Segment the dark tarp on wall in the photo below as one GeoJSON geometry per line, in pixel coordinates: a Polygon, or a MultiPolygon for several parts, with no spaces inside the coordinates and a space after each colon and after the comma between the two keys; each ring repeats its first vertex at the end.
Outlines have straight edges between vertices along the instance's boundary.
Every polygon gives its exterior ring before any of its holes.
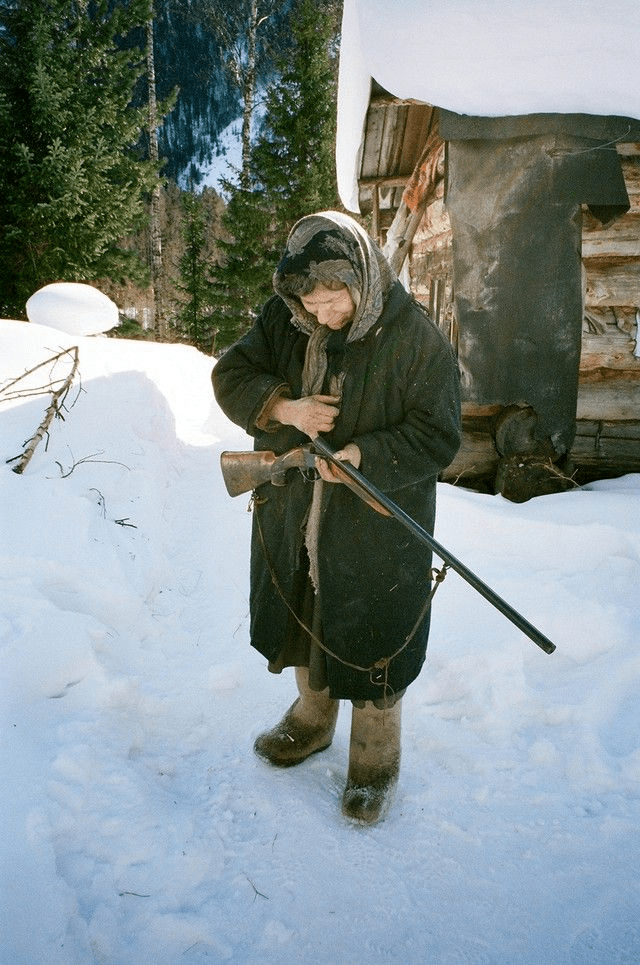
{"type": "Polygon", "coordinates": [[[629,209],[629,201],[614,141],[640,137],[640,122],[619,118],[598,118],[587,115],[534,115],[518,118],[475,118],[440,111],[440,131],[447,144],[446,204],[452,227],[454,293],[459,332],[459,352],[465,399],[480,405],[529,406],[536,412],[535,437],[550,442],[557,459],[569,452],[574,437],[582,322],[581,204],[588,204],[596,217],[607,223],[629,209]]]}

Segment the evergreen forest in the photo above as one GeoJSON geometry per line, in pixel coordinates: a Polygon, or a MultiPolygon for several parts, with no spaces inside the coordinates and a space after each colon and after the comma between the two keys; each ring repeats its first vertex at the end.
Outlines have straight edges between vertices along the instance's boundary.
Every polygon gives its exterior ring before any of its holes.
{"type": "Polygon", "coordinates": [[[211,354],[219,353],[247,329],[271,290],[271,277],[292,223],[315,210],[338,207],[334,157],[338,42],[341,17],[341,0],[0,0],[0,317],[26,318],[25,301],[38,289],[56,280],[92,283],[117,303],[122,322],[112,335],[188,342],[211,354]],[[237,151],[227,157],[231,125],[237,151]],[[210,171],[224,172],[211,184],[210,171]]]}

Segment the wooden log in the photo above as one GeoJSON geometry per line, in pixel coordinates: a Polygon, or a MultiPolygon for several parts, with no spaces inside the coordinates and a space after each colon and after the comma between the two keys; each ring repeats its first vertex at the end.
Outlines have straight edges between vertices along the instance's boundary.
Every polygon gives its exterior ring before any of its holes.
{"type": "MultiPolygon", "coordinates": [[[[607,371],[617,372],[624,377],[628,374],[634,373],[640,366],[640,360],[633,356],[633,348],[636,343],[630,339],[626,342],[622,341],[617,348],[613,345],[599,346],[583,343],[580,365],[580,378],[587,380],[589,373],[607,371]]],[[[596,340],[590,340],[592,344],[596,340]]]]}
{"type": "Polygon", "coordinates": [[[640,410],[640,372],[630,374],[625,372],[624,377],[610,378],[587,382],[581,380],[578,387],[577,418],[582,420],[609,421],[622,421],[634,419],[640,410]]]}
{"type": "Polygon", "coordinates": [[[585,261],[586,276],[586,286],[585,305],[590,306],[598,306],[609,305],[633,307],[640,307],[640,259],[616,259],[615,261],[590,259],[585,261]]]}
{"type": "Polygon", "coordinates": [[[627,189],[629,194],[636,194],[640,193],[640,155],[640,144],[636,145],[629,145],[629,147],[634,147],[638,149],[638,154],[631,156],[627,156],[621,157],[621,166],[627,189]]]}
{"type": "Polygon", "coordinates": [[[412,274],[418,276],[421,271],[430,271],[432,261],[447,261],[450,269],[452,262],[451,232],[444,232],[429,238],[415,242],[412,249],[412,274]]]}
{"type": "Polygon", "coordinates": [[[451,228],[449,216],[444,206],[444,201],[442,196],[436,198],[426,207],[418,229],[415,234],[414,244],[421,244],[424,248],[434,250],[430,243],[433,239],[451,235],[451,228]]]}
{"type": "Polygon", "coordinates": [[[621,157],[626,158],[636,156],[640,156],[640,142],[626,142],[622,141],[617,143],[617,152],[621,157]]]}
{"type": "Polygon", "coordinates": [[[572,449],[571,458],[574,465],[578,470],[589,470],[591,476],[596,478],[598,474],[621,474],[640,471],[640,420],[632,420],[619,422],[579,420],[577,424],[576,435],[572,449]]]}
{"type": "Polygon", "coordinates": [[[637,317],[640,313],[636,308],[605,307],[588,307],[585,311],[583,323],[580,367],[581,377],[586,378],[591,371],[628,369],[636,372],[640,366],[640,359],[635,355],[637,336],[637,317]]]}
{"type": "MultiPolygon", "coordinates": [[[[640,471],[640,419],[622,422],[602,420],[578,420],[576,424],[576,434],[570,458],[573,469],[578,477],[591,479],[640,471]]],[[[495,477],[500,460],[494,446],[488,423],[484,429],[464,427],[461,448],[450,466],[445,469],[440,477],[444,482],[485,489],[495,477]]]]}
{"type": "Polygon", "coordinates": [[[488,430],[483,431],[464,429],[461,446],[454,460],[441,475],[442,481],[462,485],[478,477],[491,477],[495,474],[499,461],[499,457],[494,447],[491,435],[488,430]]]}
{"type": "MultiPolygon", "coordinates": [[[[583,220],[582,251],[583,259],[612,257],[621,258],[640,258],[640,214],[627,214],[605,228],[590,215],[585,215],[583,220]]],[[[637,197],[640,203],[640,194],[637,197]]]]}

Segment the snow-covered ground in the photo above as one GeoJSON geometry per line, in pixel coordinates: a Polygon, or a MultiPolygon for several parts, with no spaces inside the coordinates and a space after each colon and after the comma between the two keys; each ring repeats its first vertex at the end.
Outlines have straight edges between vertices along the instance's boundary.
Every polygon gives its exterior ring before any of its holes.
{"type": "Polygon", "coordinates": [[[405,698],[402,775],[395,807],[385,822],[370,829],[351,827],[339,814],[347,761],[349,709],[345,704],[332,748],[289,771],[272,770],[251,753],[256,733],[275,721],[293,698],[293,678],[270,676],[248,642],[248,499],[227,497],[217,465],[222,448],[247,448],[250,441],[217,410],[208,382],[212,361],[191,348],[66,335],[45,326],[0,321],[0,383],[13,378],[67,346],[78,344],[81,381],[22,476],[6,465],[41,422],[47,400],[35,396],[1,403],[1,504],[2,828],[1,965],[189,965],[196,962],[439,965],[625,965],[640,961],[640,510],[640,476],[630,476],[520,505],[447,486],[440,486],[437,538],[558,644],[555,654],[545,655],[452,572],[437,593],[428,664],[405,698]]]}
{"type": "MultiPolygon", "coordinates": [[[[237,118],[232,121],[220,134],[215,143],[211,147],[211,156],[209,161],[203,161],[193,162],[199,172],[201,180],[194,189],[198,192],[207,187],[213,188],[224,197],[224,190],[223,181],[238,181],[238,172],[241,166],[241,142],[242,118],[237,118]]],[[[179,187],[184,190],[193,190],[190,180],[191,174],[191,165],[178,178],[179,187]]]]}
{"type": "MultiPolygon", "coordinates": [[[[220,134],[211,148],[211,159],[207,162],[197,162],[196,166],[200,172],[201,180],[195,190],[199,191],[206,187],[214,188],[221,196],[226,197],[224,182],[229,181],[237,184],[242,163],[242,134],[243,118],[238,116],[220,134]]],[[[266,110],[265,99],[266,91],[260,86],[255,97],[251,128],[251,140],[254,145],[263,127],[266,110]]],[[[188,168],[177,181],[183,190],[191,189],[188,168]]]]}

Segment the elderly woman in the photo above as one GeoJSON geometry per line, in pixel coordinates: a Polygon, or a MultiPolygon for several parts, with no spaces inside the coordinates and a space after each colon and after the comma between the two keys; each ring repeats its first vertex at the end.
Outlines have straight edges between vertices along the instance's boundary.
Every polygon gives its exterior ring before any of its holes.
{"type": "MultiPolygon", "coordinates": [[[[460,442],[459,383],[456,362],[448,342],[396,278],[379,248],[352,218],[334,211],[302,218],[294,227],[274,276],[274,293],[249,331],[217,362],[212,375],[216,398],[227,415],[254,437],[256,449],[282,453],[320,435],[427,530],[433,531],[437,474],[452,461],[460,442]]],[[[251,567],[251,642],[267,659],[273,673],[294,666],[299,696],[278,724],[255,740],[255,753],[275,766],[291,766],[330,746],[341,698],[352,702],[348,779],[341,804],[344,815],[363,824],[378,821],[388,809],[399,775],[401,697],[424,663],[429,627],[430,550],[393,519],[375,513],[348,488],[338,483],[328,463],[318,459],[316,478],[292,469],[283,488],[266,483],[254,492],[251,567]]]]}

